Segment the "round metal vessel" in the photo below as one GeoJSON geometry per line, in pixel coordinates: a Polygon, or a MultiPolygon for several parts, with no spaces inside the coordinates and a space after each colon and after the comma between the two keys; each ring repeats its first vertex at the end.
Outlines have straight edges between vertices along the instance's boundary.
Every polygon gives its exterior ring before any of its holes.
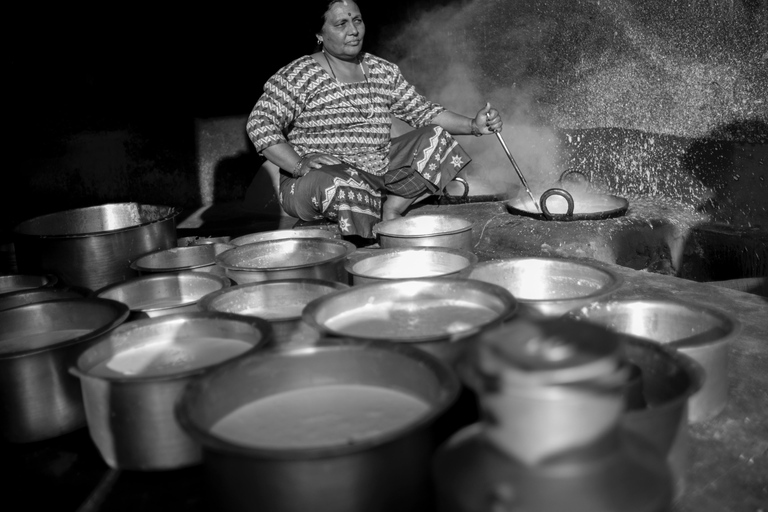
{"type": "Polygon", "coordinates": [[[61,435],[86,425],[79,382],[67,372],[81,352],[95,342],[97,338],[123,323],[129,315],[128,307],[116,301],[91,298],[55,299],[54,300],[24,305],[0,312],[0,425],[0,434],[9,441],[19,443],[38,441],[61,435]]]}
{"type": "Polygon", "coordinates": [[[380,247],[384,249],[398,247],[447,247],[469,251],[473,249],[472,236],[473,222],[459,217],[444,215],[425,214],[409,216],[382,222],[376,225],[375,230],[377,234],[380,247]]]}
{"type": "Polygon", "coordinates": [[[399,247],[388,249],[359,249],[345,260],[345,269],[350,278],[351,284],[356,285],[384,281],[433,277],[444,277],[467,278],[478,259],[476,255],[468,251],[443,247],[399,247]]]}
{"type": "Polygon", "coordinates": [[[506,456],[488,440],[478,422],[459,430],[436,451],[433,463],[433,476],[437,497],[437,512],[462,512],[519,510],[599,512],[668,512],[673,499],[670,472],[664,461],[650,444],[639,436],[624,432],[609,444],[603,441],[602,454],[589,447],[580,451],[572,459],[554,460],[532,467],[506,456]],[[500,490],[515,489],[514,493],[504,493],[500,490]]]}
{"type": "Polygon", "coordinates": [[[56,275],[66,284],[96,290],[112,283],[124,280],[137,275],[136,271],[130,268],[130,263],[145,253],[177,246],[175,218],[181,211],[173,207],[147,205],[136,203],[114,203],[53,213],[31,219],[21,223],[14,229],[16,258],[20,273],[50,273],[56,275]]]}
{"type": "Polygon", "coordinates": [[[330,293],[349,288],[346,284],[335,281],[327,281],[312,279],[287,279],[249,283],[230,287],[207,295],[197,304],[201,310],[233,313],[263,318],[271,323],[274,333],[274,342],[278,345],[311,343],[319,338],[316,331],[311,330],[302,321],[302,313],[305,306],[314,300],[330,293]]]}
{"type": "Polygon", "coordinates": [[[298,279],[305,278],[332,281],[347,282],[347,277],[343,267],[344,259],[355,251],[355,245],[348,241],[329,238],[287,238],[249,243],[223,252],[215,257],[217,264],[225,269],[226,275],[238,284],[283,279],[298,279]]]}
{"type": "Polygon", "coordinates": [[[642,396],[646,404],[644,407],[629,409],[622,414],[620,423],[623,428],[644,438],[665,456],[672,473],[677,498],[684,492],[686,485],[686,474],[690,466],[690,457],[688,423],[689,404],[692,396],[701,389],[704,381],[704,372],[701,366],[690,357],[673,349],[652,341],[622,335],[622,343],[624,351],[624,360],[640,369],[642,396]]]}
{"type": "Polygon", "coordinates": [[[386,340],[398,343],[406,343],[431,353],[452,366],[476,334],[502,323],[516,312],[518,303],[508,291],[500,286],[475,280],[444,278],[425,278],[414,280],[401,280],[360,285],[326,295],[309,303],[302,312],[304,321],[325,335],[366,340],[386,340]]]}
{"type": "Polygon", "coordinates": [[[299,229],[287,229],[259,232],[245,235],[232,239],[229,243],[233,245],[238,246],[256,242],[295,238],[333,238],[337,239],[340,237],[334,232],[326,229],[312,228],[303,228],[299,229]]]}
{"type": "Polygon", "coordinates": [[[604,299],[619,289],[624,280],[621,276],[601,266],[587,261],[558,258],[530,257],[521,257],[482,262],[475,265],[470,274],[470,278],[500,285],[506,288],[520,303],[524,307],[546,316],[560,316],[573,309],[604,299]]]}
{"type": "Polygon", "coordinates": [[[260,352],[207,374],[190,385],[178,408],[178,415],[183,427],[203,448],[209,490],[219,510],[232,511],[252,510],[255,503],[272,512],[308,510],[323,512],[380,512],[428,510],[429,464],[434,445],[432,427],[436,419],[454,402],[460,387],[454,373],[429,354],[411,347],[379,341],[364,342],[338,339],[323,340],[311,348],[260,352]],[[347,443],[307,448],[270,448],[235,442],[213,434],[210,429],[223,417],[246,404],[287,391],[315,388],[324,385],[360,385],[400,391],[423,401],[430,406],[426,413],[402,426],[347,443]]]}
{"type": "Polygon", "coordinates": [[[81,354],[71,372],[80,378],[89,433],[105,462],[112,468],[139,470],[173,469],[199,463],[202,455],[200,447],[180,428],[173,411],[189,381],[216,367],[253,352],[271,342],[271,328],[265,320],[223,313],[194,312],[128,322],[114,330],[81,354]],[[156,361],[142,361],[143,369],[132,373],[109,369],[108,362],[153,345],[163,345],[163,350],[153,354],[156,361]],[[206,347],[217,347],[216,359],[193,365],[195,342],[205,341],[206,347]],[[240,345],[236,351],[221,352],[233,342],[240,345]],[[147,371],[153,363],[156,370],[153,374],[147,371]],[[156,362],[163,357],[162,365],[156,362]]]}
{"type": "Polygon", "coordinates": [[[691,422],[705,421],[719,414],[728,402],[728,349],[730,342],[737,337],[741,329],[740,323],[731,315],[715,308],[673,300],[656,300],[626,299],[598,303],[570,313],[572,317],[602,325],[616,332],[653,341],[677,350],[690,357],[702,366],[706,376],[702,387],[690,400],[688,417],[691,422]]]}
{"type": "Polygon", "coordinates": [[[140,275],[145,275],[155,273],[166,273],[187,270],[201,272],[209,272],[224,276],[224,270],[216,265],[215,259],[216,255],[235,246],[228,244],[215,243],[213,244],[206,244],[192,245],[159,250],[142,256],[130,264],[132,268],[140,275]]]}
{"type": "Polygon", "coordinates": [[[6,294],[25,290],[41,288],[50,288],[54,286],[58,283],[58,278],[52,274],[44,275],[7,274],[9,275],[0,275],[0,297],[6,294]]]}
{"type": "Polygon", "coordinates": [[[124,282],[113,284],[95,292],[96,297],[111,299],[124,303],[129,307],[134,317],[154,317],[177,313],[198,311],[197,303],[202,297],[230,286],[231,284],[228,278],[210,273],[187,271],[153,274],[133,278],[124,282]]]}
{"type": "Polygon", "coordinates": [[[66,299],[83,298],[89,296],[92,292],[83,288],[71,287],[50,287],[52,288],[44,287],[16,291],[0,295],[0,311],[28,304],[57,299],[66,299]]]}
{"type": "Polygon", "coordinates": [[[508,211],[513,214],[522,215],[543,220],[565,221],[598,220],[624,216],[629,206],[627,199],[618,196],[606,194],[589,194],[574,198],[570,192],[561,188],[553,188],[544,192],[540,199],[541,211],[536,210],[529,199],[521,197],[511,199],[505,202],[508,211]],[[559,196],[565,199],[567,207],[563,208],[548,198],[553,196],[559,196]]]}
{"type": "Polygon", "coordinates": [[[520,318],[481,335],[460,365],[460,374],[465,383],[477,392],[482,421],[458,431],[439,449],[433,462],[439,511],[517,510],[630,512],[667,510],[672,496],[670,474],[661,452],[639,436],[629,436],[620,427],[621,416],[625,410],[625,392],[630,372],[622,360],[623,348],[617,335],[602,327],[563,318],[530,319],[520,318]],[[515,492],[498,492],[505,487],[515,492]]]}

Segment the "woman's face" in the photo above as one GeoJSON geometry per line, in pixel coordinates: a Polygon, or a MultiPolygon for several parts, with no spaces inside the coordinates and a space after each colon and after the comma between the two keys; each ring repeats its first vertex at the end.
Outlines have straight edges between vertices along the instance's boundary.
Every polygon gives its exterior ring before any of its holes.
{"type": "Polygon", "coordinates": [[[325,15],[325,21],[319,35],[322,40],[324,50],[333,56],[347,60],[356,57],[361,52],[365,30],[365,26],[359,9],[356,3],[350,0],[343,0],[332,5],[325,15]]]}

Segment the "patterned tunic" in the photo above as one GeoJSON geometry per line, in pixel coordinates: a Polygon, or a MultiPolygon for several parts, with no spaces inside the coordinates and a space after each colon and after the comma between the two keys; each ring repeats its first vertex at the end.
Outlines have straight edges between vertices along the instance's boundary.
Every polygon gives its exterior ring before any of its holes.
{"type": "Polygon", "coordinates": [[[361,56],[368,75],[368,81],[352,83],[339,82],[327,72],[310,56],[301,57],[281,69],[266,82],[262,95],[251,112],[246,127],[247,133],[259,153],[278,143],[289,143],[300,156],[315,152],[329,154],[350,165],[379,177],[388,171],[391,136],[391,114],[414,127],[422,127],[430,123],[445,108],[421,95],[405,80],[397,65],[363,52],[361,56]]]}

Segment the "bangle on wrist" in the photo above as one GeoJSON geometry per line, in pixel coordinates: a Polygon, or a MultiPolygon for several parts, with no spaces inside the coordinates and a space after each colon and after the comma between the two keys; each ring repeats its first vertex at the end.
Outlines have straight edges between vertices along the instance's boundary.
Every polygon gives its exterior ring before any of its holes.
{"type": "Polygon", "coordinates": [[[474,118],[472,118],[471,121],[471,134],[477,137],[481,136],[483,135],[474,118]]]}
{"type": "Polygon", "coordinates": [[[304,161],[306,157],[302,156],[297,162],[294,167],[292,171],[292,175],[295,177],[301,177],[300,172],[304,161]]]}

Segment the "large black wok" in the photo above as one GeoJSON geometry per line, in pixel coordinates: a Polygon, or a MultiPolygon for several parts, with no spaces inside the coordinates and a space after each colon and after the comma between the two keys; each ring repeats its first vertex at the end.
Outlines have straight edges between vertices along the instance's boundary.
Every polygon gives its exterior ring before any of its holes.
{"type": "Polygon", "coordinates": [[[592,192],[583,184],[589,182],[583,173],[573,170],[567,170],[560,176],[559,183],[565,183],[570,182],[579,185],[573,189],[578,192],[576,196],[564,188],[556,187],[546,190],[539,199],[540,212],[528,196],[521,196],[505,201],[506,208],[511,214],[523,215],[544,220],[570,221],[583,220],[599,220],[623,216],[627,211],[629,204],[626,198],[608,194],[592,192]],[[559,196],[565,199],[565,206],[559,201],[552,205],[549,199],[553,196],[559,196]]]}

